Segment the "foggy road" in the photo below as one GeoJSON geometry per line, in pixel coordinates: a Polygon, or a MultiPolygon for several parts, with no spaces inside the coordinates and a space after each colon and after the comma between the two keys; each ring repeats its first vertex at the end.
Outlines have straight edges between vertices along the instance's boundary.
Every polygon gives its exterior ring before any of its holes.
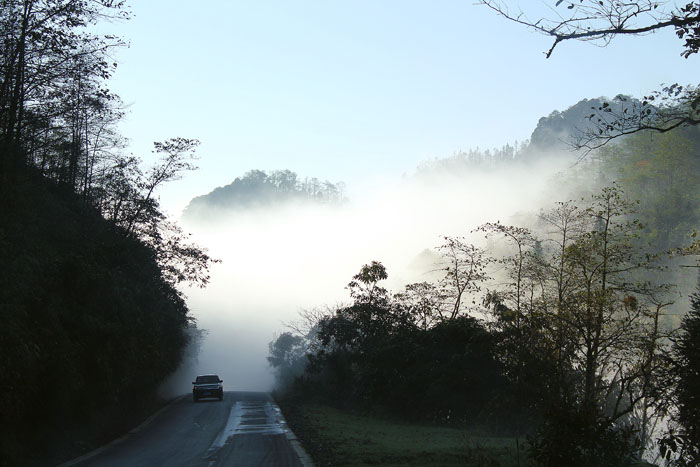
{"type": "Polygon", "coordinates": [[[185,397],[177,400],[143,426],[133,431],[127,436],[93,453],[65,464],[60,467],[77,466],[279,466],[307,466],[311,464],[284,423],[278,408],[267,393],[252,392],[225,392],[223,401],[205,399],[194,404],[191,397],[185,397]]]}

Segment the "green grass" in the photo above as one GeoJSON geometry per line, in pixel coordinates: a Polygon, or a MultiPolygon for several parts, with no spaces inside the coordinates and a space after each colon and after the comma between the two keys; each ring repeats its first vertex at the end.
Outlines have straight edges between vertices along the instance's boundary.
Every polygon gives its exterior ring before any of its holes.
{"type": "Polygon", "coordinates": [[[282,409],[289,424],[318,466],[334,465],[353,466],[379,465],[386,466],[509,466],[526,465],[526,459],[521,447],[519,464],[515,438],[495,437],[479,435],[463,429],[410,424],[363,415],[351,414],[322,405],[281,403],[282,409]]]}

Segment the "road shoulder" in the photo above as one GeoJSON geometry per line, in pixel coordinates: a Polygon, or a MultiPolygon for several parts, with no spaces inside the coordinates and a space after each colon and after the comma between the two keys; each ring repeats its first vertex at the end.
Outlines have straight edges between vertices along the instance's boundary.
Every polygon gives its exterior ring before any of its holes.
{"type": "Polygon", "coordinates": [[[175,398],[170,401],[164,406],[150,416],[136,427],[130,430],[122,436],[106,444],[76,458],[67,461],[56,467],[69,467],[77,465],[90,459],[113,447],[122,443],[148,426],[161,415],[172,407],[176,403],[186,397],[186,394],[175,398]]]}
{"type": "Polygon", "coordinates": [[[285,436],[294,450],[299,459],[299,460],[304,467],[314,467],[315,465],[310,455],[307,453],[302,444],[288,424],[279,405],[273,400],[272,405],[278,419],[278,423],[282,426],[285,436]]]}

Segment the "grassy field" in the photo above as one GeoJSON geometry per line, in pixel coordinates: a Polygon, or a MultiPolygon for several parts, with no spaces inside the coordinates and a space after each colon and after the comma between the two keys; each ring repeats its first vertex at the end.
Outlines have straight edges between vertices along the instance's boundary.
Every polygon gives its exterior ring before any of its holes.
{"type": "Polygon", "coordinates": [[[409,424],[369,416],[349,414],[326,406],[310,404],[296,404],[281,402],[281,406],[287,422],[318,466],[364,466],[371,465],[394,466],[524,466],[527,462],[521,446],[519,463],[515,438],[482,436],[462,429],[409,424]]]}

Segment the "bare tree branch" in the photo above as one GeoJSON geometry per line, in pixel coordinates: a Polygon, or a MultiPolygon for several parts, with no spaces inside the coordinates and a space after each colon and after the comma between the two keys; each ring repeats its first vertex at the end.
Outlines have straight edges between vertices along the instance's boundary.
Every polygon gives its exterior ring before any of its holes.
{"type": "MultiPolygon", "coordinates": [[[[479,0],[479,4],[489,8],[505,18],[553,38],[553,43],[545,54],[548,59],[558,44],[567,40],[593,41],[604,47],[615,37],[620,35],[637,36],[672,27],[678,38],[685,41],[681,55],[686,58],[700,51],[700,2],[691,2],[678,8],[673,2],[653,0],[625,1],[613,0],[558,0],[550,10],[553,15],[535,20],[530,19],[521,9],[511,10],[506,2],[499,0],[479,0]]],[[[700,124],[700,93],[697,87],[672,84],[638,100],[619,96],[611,102],[594,109],[588,118],[592,125],[580,130],[569,143],[572,149],[583,151],[579,159],[583,159],[591,152],[620,137],[646,130],[663,133],[680,127],[700,124]]]]}
{"type": "Polygon", "coordinates": [[[697,31],[700,18],[697,4],[690,4],[674,11],[664,10],[663,5],[668,2],[649,0],[627,2],[614,0],[598,1],[600,0],[557,1],[555,7],[563,7],[558,10],[552,9],[554,18],[541,18],[533,21],[520,9],[513,12],[505,2],[497,0],[482,0],[477,3],[483,5],[507,19],[535,30],[554,39],[552,46],[545,54],[548,59],[558,44],[566,40],[599,41],[606,46],[616,35],[641,35],[671,27],[675,29],[680,38],[686,37],[686,49],[682,54],[686,57],[698,51],[692,40],[697,31]]]}

